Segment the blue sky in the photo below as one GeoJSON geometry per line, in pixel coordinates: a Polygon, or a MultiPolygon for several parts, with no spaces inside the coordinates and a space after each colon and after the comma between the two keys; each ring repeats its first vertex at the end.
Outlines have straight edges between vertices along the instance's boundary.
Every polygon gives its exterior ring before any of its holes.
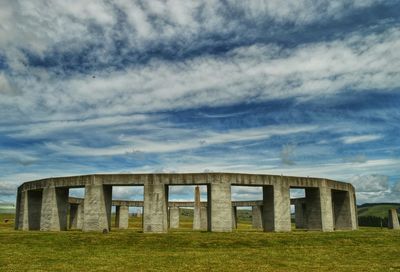
{"type": "MultiPolygon", "coordinates": [[[[353,183],[357,190],[358,202],[400,201],[400,22],[400,3],[396,1],[349,0],[327,1],[310,0],[266,1],[61,1],[6,1],[0,2],[0,202],[14,202],[17,186],[23,182],[45,177],[99,173],[186,172],[222,171],[326,177],[353,183]]],[[[254,199],[260,197],[260,188],[234,188],[233,199],[254,199]]],[[[114,198],[140,199],[141,188],[114,189],[114,198]]],[[[172,188],[172,199],[193,199],[193,187],[172,188]]]]}

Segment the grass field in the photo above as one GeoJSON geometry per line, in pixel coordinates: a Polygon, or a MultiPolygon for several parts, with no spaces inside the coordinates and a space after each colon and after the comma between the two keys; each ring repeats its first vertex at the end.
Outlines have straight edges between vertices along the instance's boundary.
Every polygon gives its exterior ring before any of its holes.
{"type": "Polygon", "coordinates": [[[400,208],[400,204],[396,205],[397,204],[378,204],[376,205],[363,207],[359,207],[358,210],[358,216],[374,216],[383,218],[388,216],[388,210],[393,208],[397,209],[400,208]]]}
{"type": "Polygon", "coordinates": [[[92,233],[83,233],[79,231],[71,231],[54,233],[34,231],[33,232],[13,231],[13,220],[5,223],[4,218],[12,219],[12,215],[2,214],[0,226],[0,271],[400,271],[400,231],[392,231],[376,228],[364,228],[358,231],[326,233],[318,232],[294,231],[290,233],[267,233],[251,230],[248,222],[239,223],[239,230],[229,233],[190,232],[191,218],[182,216],[181,229],[165,234],[141,234],[141,218],[130,218],[130,230],[114,230],[108,234],[92,233]]]}

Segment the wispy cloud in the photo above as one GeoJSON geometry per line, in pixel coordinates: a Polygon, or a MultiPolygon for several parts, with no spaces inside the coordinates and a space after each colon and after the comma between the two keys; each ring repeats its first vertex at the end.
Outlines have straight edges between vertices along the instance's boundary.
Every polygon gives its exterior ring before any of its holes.
{"type": "Polygon", "coordinates": [[[296,163],[293,161],[293,157],[295,153],[296,146],[292,144],[285,144],[282,148],[281,154],[280,154],[282,162],[285,165],[293,165],[296,163]]]}
{"type": "Polygon", "coordinates": [[[260,128],[248,129],[232,130],[221,133],[194,130],[186,136],[181,137],[175,140],[162,139],[162,136],[168,134],[163,130],[161,135],[154,135],[146,134],[145,137],[135,136],[120,136],[119,139],[122,142],[118,145],[114,145],[106,147],[93,147],[79,146],[66,142],[62,142],[58,144],[54,143],[49,143],[45,146],[51,150],[67,155],[90,156],[104,156],[121,155],[141,152],[148,153],[155,153],[174,152],[191,149],[195,149],[212,145],[224,144],[237,142],[250,141],[258,141],[267,139],[274,136],[287,135],[301,133],[310,133],[316,129],[316,126],[297,126],[292,127],[282,126],[270,126],[260,128]],[[153,136],[161,136],[158,138],[153,136]]]}
{"type": "MultiPolygon", "coordinates": [[[[323,177],[348,180],[355,176],[380,175],[388,177],[389,189],[385,191],[363,192],[363,201],[373,194],[378,199],[395,196],[393,184],[399,179],[399,132],[400,25],[398,1],[341,0],[328,3],[320,0],[280,1],[203,1],[198,2],[154,1],[97,1],[87,0],[72,4],[57,0],[50,4],[46,1],[0,1],[0,143],[0,179],[14,184],[42,177],[102,172],[186,172],[219,171],[273,173],[323,177]]],[[[253,193],[238,190],[235,196],[254,197],[253,193]]],[[[183,191],[175,197],[181,199],[190,192],[183,191]]],[[[116,195],[125,195],[116,189],[116,195]]]]}
{"type": "Polygon", "coordinates": [[[352,144],[368,142],[377,140],[382,138],[384,136],[380,135],[357,135],[355,136],[346,136],[341,138],[342,142],[346,144],[352,144]]]}

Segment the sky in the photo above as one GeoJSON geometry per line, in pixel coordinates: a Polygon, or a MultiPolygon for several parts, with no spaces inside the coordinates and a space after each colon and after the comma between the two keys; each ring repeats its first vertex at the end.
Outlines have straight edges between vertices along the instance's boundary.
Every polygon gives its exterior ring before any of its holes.
{"type": "MultiPolygon", "coordinates": [[[[17,186],[26,181],[49,177],[102,173],[203,172],[232,172],[323,177],[352,183],[356,187],[358,203],[375,202],[400,202],[400,1],[347,0],[325,1],[316,0],[160,1],[97,0],[57,1],[2,0],[0,4],[0,203],[14,203],[17,186]]],[[[236,187],[232,189],[232,199],[260,199],[260,188],[236,187]]],[[[142,198],[142,188],[113,188],[113,198],[138,199],[142,198]]],[[[193,187],[173,187],[170,199],[177,200],[193,199],[193,187]]],[[[71,195],[81,195],[82,191],[71,190],[71,195]]]]}

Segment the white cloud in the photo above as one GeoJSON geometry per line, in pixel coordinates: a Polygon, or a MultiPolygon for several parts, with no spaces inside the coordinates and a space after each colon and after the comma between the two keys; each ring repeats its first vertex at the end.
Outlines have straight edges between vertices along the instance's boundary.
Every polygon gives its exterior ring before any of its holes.
{"type": "Polygon", "coordinates": [[[0,160],[3,160],[19,164],[25,166],[31,165],[37,161],[38,161],[38,157],[31,151],[21,150],[1,150],[0,155],[0,160]]]}
{"type": "Polygon", "coordinates": [[[293,157],[295,153],[296,147],[294,144],[286,144],[282,146],[281,155],[280,153],[281,160],[284,165],[293,165],[296,163],[293,161],[293,157]]]}
{"type": "Polygon", "coordinates": [[[398,192],[399,194],[400,190],[400,180],[399,180],[393,185],[392,190],[394,192],[398,192]]]}
{"type": "Polygon", "coordinates": [[[353,177],[348,181],[351,183],[355,186],[357,192],[381,192],[386,191],[389,189],[388,176],[382,175],[373,174],[369,175],[358,175],[353,177]]]}
{"type": "Polygon", "coordinates": [[[17,189],[17,185],[13,183],[2,181],[0,181],[0,197],[7,196],[11,196],[16,195],[17,189]]]}
{"type": "MultiPolygon", "coordinates": [[[[332,40],[300,44],[294,47],[285,47],[278,44],[255,44],[243,46],[217,56],[205,53],[171,61],[151,55],[154,48],[194,50],[208,46],[213,37],[241,37],[245,34],[254,35],[249,30],[268,23],[267,32],[273,32],[281,26],[292,25],[295,31],[309,24],[333,19],[338,20],[356,9],[368,7],[384,1],[341,0],[328,3],[319,0],[281,1],[215,1],[195,2],[118,0],[113,2],[88,0],[71,3],[59,0],[49,1],[0,1],[0,62],[5,56],[6,72],[0,72],[0,100],[1,134],[11,140],[42,139],[40,143],[28,149],[38,151],[2,150],[0,157],[8,163],[0,167],[6,180],[20,182],[42,177],[76,174],[99,171],[96,167],[71,163],[73,167],[61,166],[38,170],[30,169],[38,159],[48,160],[48,156],[69,155],[80,157],[97,157],[118,155],[137,156],[150,153],[161,160],[131,169],[127,165],[122,171],[198,171],[233,171],[288,174],[348,179],[355,174],[369,173],[386,174],[393,173],[400,165],[396,158],[376,159],[357,156],[341,163],[326,159],[320,163],[304,165],[301,160],[309,154],[320,158],[328,154],[336,155],[332,146],[339,141],[322,140],[325,146],[312,147],[299,144],[296,148],[296,165],[287,166],[293,163],[294,148],[288,146],[281,151],[282,168],[277,167],[279,151],[260,150],[253,155],[242,151],[245,146],[273,138],[327,131],[326,126],[275,126],[219,131],[176,127],[159,112],[248,103],[290,98],[305,101],[312,99],[323,100],[332,96],[339,98],[359,92],[395,92],[400,86],[400,32],[396,24],[381,23],[385,30],[361,27],[355,32],[337,35],[332,40]],[[91,74],[77,70],[66,72],[58,56],[72,56],[89,47],[87,65],[91,74]],[[189,154],[202,148],[227,143],[234,152],[199,156],[189,154]],[[55,67],[41,68],[30,65],[26,52],[30,52],[40,61],[46,62],[53,51],[55,67]],[[131,51],[138,55],[149,57],[149,62],[141,64],[134,59],[127,66],[118,58],[128,56],[131,51]],[[25,165],[26,173],[11,174],[7,169],[9,162],[25,165]],[[185,151],[181,158],[169,158],[169,152],[185,151]],[[123,46],[119,49],[116,41],[123,41],[123,46]],[[89,143],[90,136],[99,137],[89,143]]],[[[356,130],[353,123],[340,124],[335,122],[331,127],[338,135],[349,135],[338,139],[345,145],[379,140],[387,136],[370,124],[356,130]]],[[[241,113],[204,115],[218,118],[231,117],[241,113]]],[[[115,191],[123,197],[123,191],[115,191]]]]}
{"type": "Polygon", "coordinates": [[[80,146],[70,142],[66,141],[58,143],[47,143],[45,147],[60,154],[83,156],[108,156],[129,154],[136,153],[158,153],[173,152],[194,149],[212,145],[249,141],[258,141],[267,139],[276,136],[287,135],[301,133],[312,133],[318,126],[293,126],[289,127],[284,125],[282,126],[268,126],[259,128],[231,130],[222,133],[220,132],[193,130],[192,131],[184,130],[186,134],[182,135],[177,139],[169,140],[166,135],[180,132],[170,127],[158,132],[162,132],[162,137],[158,134],[153,135],[149,133],[143,136],[125,136],[123,135],[119,137],[120,143],[105,147],[92,147],[80,146]],[[170,133],[167,132],[170,128],[170,133]]]}
{"type": "Polygon", "coordinates": [[[4,73],[0,72],[0,96],[1,94],[5,95],[9,95],[14,94],[14,91],[10,84],[9,80],[8,79],[4,73]]]}
{"type": "Polygon", "coordinates": [[[143,186],[113,186],[112,198],[118,200],[143,200],[143,186]]]}
{"type": "MultiPolygon", "coordinates": [[[[0,105],[7,109],[0,112],[6,115],[11,111],[19,114],[9,117],[21,119],[21,114],[34,120],[75,119],[84,119],[108,115],[125,115],[134,112],[148,112],[183,109],[205,106],[220,106],[241,103],[294,97],[303,100],[349,92],[377,89],[382,91],[395,89],[400,86],[398,79],[400,75],[398,51],[400,51],[400,30],[392,28],[380,34],[373,34],[366,36],[359,34],[352,34],[339,41],[314,43],[291,49],[276,48],[272,45],[255,45],[239,48],[218,57],[204,56],[178,62],[154,60],[145,66],[139,66],[116,72],[107,71],[98,73],[94,79],[91,75],[78,75],[66,78],[56,78],[50,75],[49,79],[44,81],[30,77],[15,77],[18,86],[22,93],[17,97],[2,97],[0,105]]],[[[348,142],[356,141],[350,138],[344,140],[348,142]]],[[[358,140],[369,140],[369,138],[362,138],[358,140]]]]}
{"type": "Polygon", "coordinates": [[[341,138],[342,142],[346,144],[353,144],[367,142],[374,141],[382,138],[383,136],[381,135],[371,134],[369,135],[364,135],[350,136],[346,136],[341,138]]]}

